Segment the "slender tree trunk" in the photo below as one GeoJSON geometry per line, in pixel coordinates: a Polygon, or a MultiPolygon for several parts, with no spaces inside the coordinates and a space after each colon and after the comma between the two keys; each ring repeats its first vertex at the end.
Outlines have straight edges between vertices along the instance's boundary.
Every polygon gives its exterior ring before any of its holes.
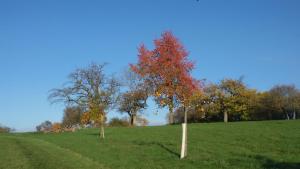
{"type": "Polygon", "coordinates": [[[293,116],[293,120],[296,120],[296,113],[294,109],[293,116]]]}
{"type": "Polygon", "coordinates": [[[99,132],[100,136],[100,140],[105,138],[104,124],[104,123],[103,121],[100,125],[100,134],[99,132]]]}
{"type": "Polygon", "coordinates": [[[290,118],[287,112],[286,114],[287,120],[291,119],[290,118]]]}
{"type": "Polygon", "coordinates": [[[132,114],[130,117],[130,124],[131,126],[135,126],[136,122],[136,114],[132,114]]]}
{"type": "Polygon", "coordinates": [[[185,131],[185,156],[187,156],[187,123],[188,125],[187,120],[187,109],[185,106],[184,110],[185,114],[184,123],[186,124],[185,131]]]}
{"type": "Polygon", "coordinates": [[[224,111],[224,122],[227,123],[228,121],[228,115],[227,111],[224,111]]]}
{"type": "Polygon", "coordinates": [[[181,154],[180,158],[182,159],[186,157],[187,155],[187,110],[184,106],[184,123],[182,125],[182,141],[181,154]]]}
{"type": "Polygon", "coordinates": [[[169,106],[169,122],[170,124],[174,124],[174,119],[173,106],[169,106]]]}

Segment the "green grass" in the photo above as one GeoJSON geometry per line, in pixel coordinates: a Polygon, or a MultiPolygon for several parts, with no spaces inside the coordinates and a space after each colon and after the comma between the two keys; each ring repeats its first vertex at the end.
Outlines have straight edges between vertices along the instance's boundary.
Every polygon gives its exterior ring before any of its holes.
{"type": "Polygon", "coordinates": [[[300,120],[291,121],[238,122],[225,124],[221,123],[197,124],[188,124],[188,157],[183,160],[179,160],[179,155],[181,143],[181,125],[154,127],[120,128],[106,128],[106,140],[98,141],[98,130],[94,129],[87,129],[72,133],[48,134],[27,133],[21,134],[0,134],[0,168],[6,169],[15,168],[60,169],[77,168],[108,168],[115,169],[122,168],[126,169],[137,168],[177,169],[182,168],[201,168],[205,169],[209,168],[252,169],[272,168],[277,169],[300,169],[300,120]]]}

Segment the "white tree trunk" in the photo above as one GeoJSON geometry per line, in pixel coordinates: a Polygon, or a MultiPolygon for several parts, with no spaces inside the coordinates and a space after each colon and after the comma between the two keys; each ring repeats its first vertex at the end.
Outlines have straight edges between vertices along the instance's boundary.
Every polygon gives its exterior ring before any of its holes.
{"type": "Polygon", "coordinates": [[[186,157],[187,155],[187,111],[185,107],[184,109],[184,123],[182,125],[182,143],[181,150],[181,154],[180,158],[182,159],[186,157]]]}
{"type": "Polygon", "coordinates": [[[181,150],[181,154],[180,158],[183,159],[185,156],[186,158],[187,153],[187,149],[186,151],[187,147],[187,125],[186,123],[182,123],[182,143],[181,150]]]}
{"type": "Polygon", "coordinates": [[[105,134],[104,131],[105,133],[104,128],[104,124],[102,122],[100,130],[100,140],[105,138],[105,134]]]}
{"type": "Polygon", "coordinates": [[[294,110],[293,115],[293,119],[296,120],[296,112],[294,110]]]}

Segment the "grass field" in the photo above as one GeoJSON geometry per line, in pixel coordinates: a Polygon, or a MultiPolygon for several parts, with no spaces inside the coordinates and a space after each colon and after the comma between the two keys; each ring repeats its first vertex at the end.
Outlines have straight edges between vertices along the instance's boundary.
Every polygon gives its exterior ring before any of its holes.
{"type": "Polygon", "coordinates": [[[106,128],[106,139],[100,142],[98,139],[98,130],[94,129],[87,129],[72,133],[48,134],[34,133],[12,134],[0,134],[0,168],[6,169],[15,168],[57,169],[80,168],[108,168],[115,169],[122,168],[126,169],[137,168],[160,168],[164,169],[189,168],[213,168],[260,169],[264,168],[269,169],[300,169],[300,120],[294,121],[239,122],[226,124],[220,123],[198,124],[188,124],[188,157],[183,160],[179,160],[179,156],[181,139],[181,126],[177,125],[172,126],[125,128],[106,128]]]}

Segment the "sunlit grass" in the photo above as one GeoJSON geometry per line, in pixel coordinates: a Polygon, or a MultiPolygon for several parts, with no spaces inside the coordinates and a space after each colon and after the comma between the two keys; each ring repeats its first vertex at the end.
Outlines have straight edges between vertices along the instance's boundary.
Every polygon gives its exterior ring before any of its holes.
{"type": "Polygon", "coordinates": [[[240,169],[245,168],[253,169],[264,168],[300,168],[300,121],[288,121],[243,122],[230,123],[226,124],[222,123],[188,124],[188,157],[180,161],[179,156],[181,140],[181,125],[154,127],[122,128],[106,128],[106,139],[99,141],[97,129],[86,129],[73,133],[47,134],[25,133],[27,134],[8,134],[0,135],[0,168],[82,168],[171,168],[236,168],[240,169]]]}

